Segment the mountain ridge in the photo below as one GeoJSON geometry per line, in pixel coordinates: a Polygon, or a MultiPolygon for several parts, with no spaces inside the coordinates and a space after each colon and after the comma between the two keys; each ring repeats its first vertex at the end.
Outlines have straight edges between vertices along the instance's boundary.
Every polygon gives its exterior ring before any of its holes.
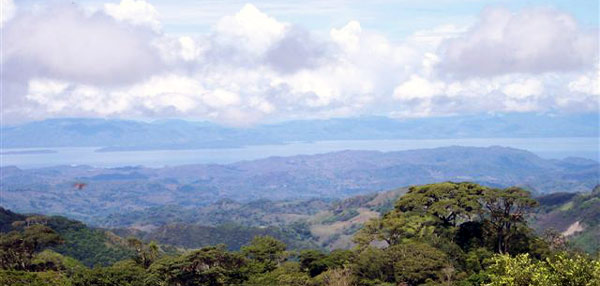
{"type": "Polygon", "coordinates": [[[578,159],[575,164],[572,159],[565,160],[543,159],[528,151],[502,147],[446,147],[393,152],[361,151],[344,151],[314,155],[301,155],[286,157],[277,157],[227,164],[203,164],[156,168],[137,167],[97,168],[86,166],[60,166],[25,170],[13,167],[2,168],[0,174],[0,187],[3,191],[3,206],[22,212],[35,212],[42,210],[52,214],[66,215],[86,221],[94,216],[171,204],[183,207],[199,207],[224,199],[234,199],[244,202],[264,198],[272,200],[320,198],[327,199],[342,198],[404,186],[443,181],[471,181],[493,187],[522,186],[539,193],[585,191],[594,187],[600,180],[600,164],[592,160],[578,159]],[[79,182],[85,185],[82,189],[74,188],[79,182]]]}

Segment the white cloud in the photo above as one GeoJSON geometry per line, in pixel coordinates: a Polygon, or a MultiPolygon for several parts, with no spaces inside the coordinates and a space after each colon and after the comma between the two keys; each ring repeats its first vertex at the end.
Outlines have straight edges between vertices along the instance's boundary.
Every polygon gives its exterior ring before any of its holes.
{"type": "Polygon", "coordinates": [[[355,21],[351,21],[340,29],[333,28],[330,32],[331,38],[345,50],[350,53],[358,51],[359,47],[360,35],[362,31],[361,27],[359,22],[355,21]]]}
{"type": "MultiPolygon", "coordinates": [[[[328,32],[312,31],[272,18],[249,4],[233,15],[221,18],[210,33],[200,36],[175,36],[163,33],[154,22],[158,17],[156,10],[145,1],[123,1],[118,4],[108,4],[103,10],[83,12],[76,5],[54,6],[35,12],[19,13],[5,29],[3,90],[4,104],[1,108],[9,117],[26,119],[63,116],[180,117],[207,119],[231,125],[242,126],[266,120],[345,116],[375,113],[406,117],[492,112],[597,110],[598,94],[598,74],[589,70],[565,72],[557,71],[540,73],[537,69],[527,70],[535,64],[495,63],[496,70],[473,76],[468,62],[463,62],[452,73],[466,72],[462,76],[448,77],[441,73],[455,55],[437,46],[449,47],[455,39],[467,39],[461,53],[468,47],[478,47],[481,42],[504,43],[507,39],[515,39],[516,32],[507,32],[510,22],[528,13],[536,17],[547,12],[524,12],[512,14],[502,10],[491,10],[484,13],[482,22],[468,29],[450,24],[416,32],[401,41],[393,41],[353,20],[328,32]],[[515,74],[515,67],[528,67],[515,74]]],[[[533,48],[516,44],[515,55],[504,55],[506,60],[531,57],[539,59],[544,46],[555,41],[553,32],[548,36],[536,35],[533,48]]],[[[532,23],[552,23],[569,27],[569,19],[540,18],[532,23]]],[[[529,33],[536,29],[531,27],[523,31],[529,33]]],[[[491,55],[499,51],[490,49],[491,55]]]]}
{"type": "Polygon", "coordinates": [[[523,99],[534,96],[533,97],[541,95],[543,91],[543,84],[539,80],[533,79],[529,79],[519,82],[511,83],[504,86],[502,90],[504,94],[511,98],[518,99],[523,99]]]}
{"type": "Polygon", "coordinates": [[[236,105],[240,103],[240,97],[235,93],[225,90],[221,89],[217,89],[213,91],[206,94],[203,98],[205,104],[211,107],[217,108],[229,106],[236,105]]]}
{"type": "Polygon", "coordinates": [[[159,30],[161,26],[159,19],[159,14],[154,6],[143,0],[121,0],[120,4],[110,3],[104,4],[104,11],[109,15],[120,21],[127,21],[136,25],[146,25],[155,30],[159,30]]]}
{"type": "Polygon", "coordinates": [[[3,41],[1,45],[3,53],[3,63],[5,71],[11,73],[10,77],[41,77],[101,84],[108,84],[130,82],[141,79],[158,70],[162,64],[158,52],[151,44],[155,37],[149,31],[120,25],[111,18],[100,13],[88,14],[72,5],[50,6],[39,13],[21,13],[11,21],[11,25],[3,29],[3,41]]]}
{"type": "Polygon", "coordinates": [[[8,21],[13,18],[14,15],[16,10],[16,7],[13,1],[14,0],[0,0],[0,29],[4,24],[4,23],[8,21]]]}
{"type": "Polygon", "coordinates": [[[67,103],[63,101],[57,101],[55,97],[61,96],[68,86],[68,83],[57,81],[50,80],[46,79],[40,79],[38,80],[34,80],[29,82],[29,92],[26,97],[30,100],[37,102],[38,104],[45,105],[48,112],[52,113],[60,111],[66,107],[67,103]]]}
{"type": "Polygon", "coordinates": [[[598,71],[586,74],[580,76],[576,79],[568,83],[568,89],[573,92],[575,92],[593,95],[600,95],[600,69],[598,71]]]}
{"type": "Polygon", "coordinates": [[[192,38],[185,36],[179,38],[179,44],[181,45],[181,49],[180,54],[183,59],[187,61],[191,61],[198,58],[202,52],[202,50],[200,49],[192,38]]]}
{"type": "Polygon", "coordinates": [[[246,4],[240,11],[233,16],[227,16],[222,18],[216,26],[216,35],[218,35],[217,41],[224,45],[239,46],[243,47],[246,51],[254,55],[262,55],[270,46],[283,37],[287,24],[280,22],[273,18],[263,13],[251,4],[246,4]]]}
{"type": "Polygon", "coordinates": [[[464,35],[444,41],[441,46],[440,53],[442,60],[440,67],[442,73],[448,73],[461,77],[484,77],[510,73],[534,73],[555,72],[583,70],[591,68],[598,60],[598,31],[587,31],[579,27],[573,17],[560,11],[545,8],[525,9],[517,13],[512,13],[505,9],[493,8],[485,11],[481,16],[478,23],[472,26],[464,35]]]}
{"type": "Polygon", "coordinates": [[[409,80],[396,87],[394,91],[394,95],[397,99],[404,100],[421,99],[430,98],[439,95],[443,92],[445,87],[444,83],[440,82],[431,82],[419,76],[412,75],[409,80]]]}

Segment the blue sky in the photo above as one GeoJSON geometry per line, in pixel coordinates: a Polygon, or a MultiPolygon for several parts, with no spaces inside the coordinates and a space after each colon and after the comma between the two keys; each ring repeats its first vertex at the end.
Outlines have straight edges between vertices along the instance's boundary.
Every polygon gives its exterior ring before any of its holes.
{"type": "MultiPolygon", "coordinates": [[[[251,3],[264,12],[278,19],[316,30],[327,30],[344,24],[352,20],[357,20],[367,28],[377,30],[393,38],[400,38],[409,35],[416,30],[426,29],[436,26],[451,23],[462,25],[472,23],[483,9],[490,7],[505,7],[515,11],[529,7],[550,6],[572,14],[580,24],[587,26],[599,26],[599,11],[598,0],[556,0],[552,1],[502,0],[467,0],[385,1],[381,0],[371,1],[229,1],[184,0],[180,1],[156,0],[150,2],[160,13],[159,17],[166,32],[181,35],[208,33],[217,20],[226,15],[235,14],[245,3],[251,3]]],[[[100,9],[107,1],[70,1],[90,9],[100,9]]],[[[29,0],[16,1],[26,9],[49,1],[29,0]]]]}
{"type": "Polygon", "coordinates": [[[598,54],[598,1],[489,1],[467,0],[411,1],[166,1],[162,0],[62,1],[2,0],[2,123],[72,116],[116,118],[184,118],[208,120],[231,125],[244,125],[292,119],[371,115],[401,117],[451,116],[457,114],[524,112],[556,113],[597,112],[600,94],[598,54]]]}

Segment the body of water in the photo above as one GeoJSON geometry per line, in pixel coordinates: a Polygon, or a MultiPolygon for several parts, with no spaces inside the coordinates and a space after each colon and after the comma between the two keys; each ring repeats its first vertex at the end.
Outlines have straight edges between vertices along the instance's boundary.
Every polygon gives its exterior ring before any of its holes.
{"type": "Polygon", "coordinates": [[[600,138],[579,137],[577,138],[495,138],[408,140],[403,139],[387,140],[359,140],[299,142],[277,145],[260,145],[237,148],[228,148],[181,150],[159,150],[137,151],[103,152],[96,152],[100,147],[7,149],[3,149],[0,155],[0,166],[8,166],[12,165],[22,168],[34,168],[59,165],[89,165],[97,167],[141,166],[156,167],[203,163],[216,163],[223,164],[246,160],[250,160],[274,156],[291,156],[301,154],[314,154],[345,150],[362,150],[395,151],[452,146],[463,146],[486,147],[495,145],[528,150],[544,158],[581,157],[600,161],[600,138]],[[42,149],[46,152],[35,152],[42,149]]]}

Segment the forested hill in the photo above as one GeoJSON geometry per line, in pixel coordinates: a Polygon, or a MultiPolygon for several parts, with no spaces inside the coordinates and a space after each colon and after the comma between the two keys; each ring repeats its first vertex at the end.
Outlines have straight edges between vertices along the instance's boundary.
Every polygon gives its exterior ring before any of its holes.
{"type": "Polygon", "coordinates": [[[506,187],[516,185],[524,187],[538,194],[562,191],[573,192],[589,190],[600,182],[599,163],[592,160],[572,158],[561,160],[546,160],[526,151],[501,147],[475,148],[477,147],[451,147],[394,152],[356,151],[346,151],[307,156],[275,157],[223,165],[193,165],[159,168],[130,167],[112,168],[97,168],[86,166],[63,166],[24,170],[13,167],[2,168],[0,175],[0,187],[3,191],[3,206],[17,211],[59,214],[88,221],[95,217],[166,205],[175,205],[181,207],[198,207],[225,199],[233,199],[243,202],[260,199],[273,200],[311,198],[334,199],[392,189],[397,187],[443,181],[471,181],[490,186],[506,187]]]}
{"type": "MultiPolygon", "coordinates": [[[[486,187],[472,183],[457,183],[447,182],[412,187],[392,203],[393,207],[380,217],[373,218],[358,228],[352,238],[356,245],[353,249],[327,252],[317,249],[305,249],[297,252],[281,241],[268,235],[259,235],[244,243],[239,251],[230,251],[223,245],[209,246],[191,250],[176,249],[167,245],[130,238],[125,239],[90,229],[80,223],[62,218],[16,214],[1,208],[0,257],[0,285],[22,286],[43,285],[91,285],[100,286],[117,285],[140,286],[179,285],[191,286],[210,285],[304,285],[308,286],[359,285],[455,285],[459,286],[544,285],[571,285],[594,286],[600,285],[600,261],[598,257],[580,253],[566,242],[561,234],[537,236],[526,219],[540,205],[528,192],[518,187],[500,189],[486,187]],[[91,269],[77,260],[94,258],[100,256],[112,259],[91,269]],[[81,238],[82,229],[90,231],[100,239],[81,238]],[[93,247],[87,246],[88,241],[101,241],[93,247]],[[123,251],[106,251],[107,247],[123,251]],[[121,261],[113,262],[121,256],[121,261]]],[[[389,197],[374,196],[347,200],[336,205],[339,209],[366,206],[376,200],[384,200],[389,197]]],[[[544,198],[544,204],[548,207],[553,199],[544,198]]],[[[580,197],[584,200],[598,194],[594,193],[580,197]]]]}
{"type": "Polygon", "coordinates": [[[541,232],[549,230],[553,230],[566,236],[574,247],[593,253],[600,251],[600,185],[594,188],[591,192],[577,194],[565,193],[557,193],[548,195],[538,198],[540,205],[532,221],[534,228],[541,232]]]}
{"type": "MultiPolygon", "coordinates": [[[[285,201],[274,201],[262,200],[245,203],[226,200],[198,208],[182,208],[174,206],[155,207],[143,210],[116,214],[100,219],[95,223],[108,227],[116,227],[130,230],[118,232],[124,234],[134,234],[142,238],[187,247],[202,247],[220,239],[224,230],[237,228],[238,238],[249,237],[245,234],[248,229],[255,228],[272,231],[270,235],[277,235],[288,243],[298,238],[304,243],[292,243],[291,247],[301,247],[312,246],[326,249],[353,248],[352,237],[368,220],[380,217],[394,208],[394,202],[407,192],[409,188],[400,188],[391,191],[355,196],[342,200],[326,201],[317,199],[285,201]],[[202,234],[193,236],[188,233],[197,233],[202,229],[206,230],[202,234]],[[213,239],[206,236],[207,232],[213,233],[213,239]]],[[[575,193],[557,193],[535,197],[540,205],[528,216],[531,226],[541,235],[556,233],[564,236],[572,247],[591,253],[600,250],[600,187],[596,187],[593,192],[575,193]]],[[[233,249],[238,249],[241,242],[227,243],[233,249]]]]}
{"type": "MultiPolygon", "coordinates": [[[[35,234],[40,241],[46,241],[50,249],[63,255],[75,258],[87,266],[102,265],[107,266],[132,255],[131,249],[127,248],[125,240],[106,230],[88,227],[84,223],[58,216],[28,215],[18,214],[6,209],[0,207],[0,230],[2,234],[0,242],[3,246],[17,252],[18,245],[11,244],[19,241],[19,236],[6,235],[11,231],[21,229],[31,228],[32,236],[35,234]],[[34,225],[38,229],[32,229],[34,225]]],[[[0,256],[9,254],[0,252],[0,256]]]]}

